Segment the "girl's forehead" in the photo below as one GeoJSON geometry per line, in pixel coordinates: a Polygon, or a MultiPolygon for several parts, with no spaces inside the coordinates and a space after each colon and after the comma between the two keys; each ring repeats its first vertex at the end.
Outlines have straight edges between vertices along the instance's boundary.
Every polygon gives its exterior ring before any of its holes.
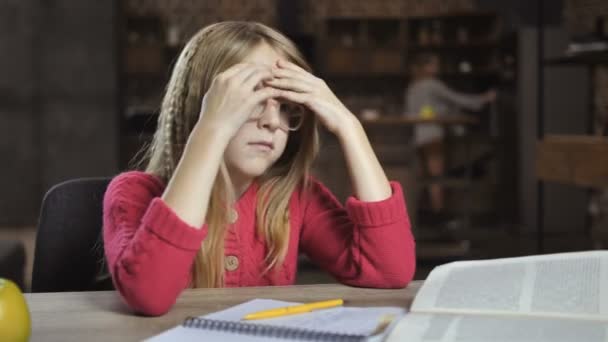
{"type": "Polygon", "coordinates": [[[256,47],[244,58],[243,62],[272,66],[275,65],[276,61],[280,59],[285,59],[285,56],[277,51],[267,44],[263,43],[256,47]]]}

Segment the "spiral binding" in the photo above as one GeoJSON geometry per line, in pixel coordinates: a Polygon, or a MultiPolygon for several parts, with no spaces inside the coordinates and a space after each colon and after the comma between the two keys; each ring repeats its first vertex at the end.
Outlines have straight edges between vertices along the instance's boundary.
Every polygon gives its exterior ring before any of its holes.
{"type": "Polygon", "coordinates": [[[226,321],[192,317],[188,317],[182,325],[189,328],[193,328],[229,332],[239,334],[263,337],[280,338],[307,341],[327,341],[350,342],[362,342],[366,340],[366,336],[362,335],[342,334],[327,332],[322,332],[305,329],[280,326],[265,325],[231,321],[226,321]]]}

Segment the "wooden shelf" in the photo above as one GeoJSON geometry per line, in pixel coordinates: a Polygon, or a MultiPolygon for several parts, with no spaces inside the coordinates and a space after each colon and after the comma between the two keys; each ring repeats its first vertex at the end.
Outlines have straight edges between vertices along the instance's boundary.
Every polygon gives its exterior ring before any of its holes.
{"type": "Polygon", "coordinates": [[[404,125],[431,124],[445,125],[472,124],[476,124],[480,121],[473,117],[458,115],[455,115],[446,117],[434,119],[427,119],[411,116],[387,116],[376,119],[359,119],[365,125],[404,125]]]}
{"type": "Polygon", "coordinates": [[[600,51],[598,52],[594,52],[582,53],[574,55],[568,55],[560,57],[547,59],[543,62],[548,65],[574,64],[587,64],[591,65],[602,64],[608,64],[608,51],[600,51]]]}
{"type": "Polygon", "coordinates": [[[322,76],[325,78],[338,79],[366,78],[389,78],[406,79],[410,75],[404,71],[398,72],[374,72],[366,70],[358,70],[341,70],[343,71],[336,70],[332,70],[323,72],[322,76]]]}
{"type": "Polygon", "coordinates": [[[432,50],[455,49],[480,48],[497,47],[498,42],[494,40],[486,40],[484,41],[480,40],[478,41],[473,41],[460,43],[458,42],[448,42],[440,44],[431,44],[425,45],[413,43],[407,45],[407,50],[432,50]]]}
{"type": "Polygon", "coordinates": [[[411,16],[407,18],[412,21],[417,20],[424,20],[424,21],[436,19],[451,19],[474,18],[482,18],[495,17],[497,13],[489,11],[454,11],[437,15],[433,15],[411,16]]]}
{"type": "MultiPolygon", "coordinates": [[[[359,69],[357,70],[327,71],[322,74],[323,77],[328,78],[342,79],[355,78],[391,78],[406,79],[412,76],[410,73],[404,71],[396,72],[383,72],[364,70],[359,69]]],[[[438,75],[439,78],[480,78],[499,77],[500,75],[498,70],[483,70],[481,71],[474,71],[466,73],[458,72],[443,72],[438,75]]]]}
{"type": "Polygon", "coordinates": [[[464,77],[495,77],[499,76],[499,70],[497,69],[480,69],[476,71],[466,72],[443,72],[439,74],[440,79],[441,78],[445,78],[464,77]]]}
{"type": "Polygon", "coordinates": [[[323,75],[339,78],[357,77],[380,78],[384,77],[407,78],[409,58],[417,52],[428,51],[441,51],[442,69],[447,70],[439,77],[452,78],[483,78],[499,76],[499,66],[495,66],[499,47],[498,33],[500,25],[496,13],[484,12],[462,12],[436,16],[403,18],[395,17],[335,17],[325,18],[319,27],[317,34],[319,45],[317,60],[321,61],[320,70],[323,75]],[[463,60],[463,53],[472,68],[472,72],[464,73],[455,71],[463,60]]]}
{"type": "Polygon", "coordinates": [[[557,135],[545,136],[545,138],[537,143],[537,175],[540,180],[591,187],[608,187],[608,138],[597,136],[557,135]]]}
{"type": "Polygon", "coordinates": [[[469,189],[474,182],[473,180],[462,178],[443,177],[436,179],[421,179],[418,181],[421,187],[426,187],[434,184],[438,184],[444,187],[448,188],[469,189]]]}

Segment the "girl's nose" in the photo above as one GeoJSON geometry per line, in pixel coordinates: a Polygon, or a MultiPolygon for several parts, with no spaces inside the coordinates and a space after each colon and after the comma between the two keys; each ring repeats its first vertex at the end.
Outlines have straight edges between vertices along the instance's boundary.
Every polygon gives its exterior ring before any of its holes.
{"type": "Polygon", "coordinates": [[[272,131],[277,130],[280,126],[280,103],[273,99],[267,100],[263,110],[258,120],[258,127],[262,128],[266,128],[272,131]]]}

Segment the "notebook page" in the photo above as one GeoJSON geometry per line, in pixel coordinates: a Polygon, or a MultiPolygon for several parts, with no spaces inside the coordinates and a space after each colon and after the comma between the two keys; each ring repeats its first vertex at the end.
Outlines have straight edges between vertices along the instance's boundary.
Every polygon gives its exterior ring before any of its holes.
{"type": "MultiPolygon", "coordinates": [[[[214,331],[188,328],[179,326],[162,333],[145,341],[148,342],[170,342],[177,341],[192,342],[204,340],[207,341],[216,341],[235,342],[239,341],[248,342],[258,342],[267,341],[269,337],[252,336],[219,331],[214,331]]],[[[281,307],[287,305],[299,304],[297,303],[285,302],[261,299],[257,299],[217,312],[199,317],[204,318],[231,321],[236,321],[245,315],[251,312],[281,307]]],[[[286,339],[273,338],[273,341],[280,342],[290,341],[286,339]]]]}
{"type": "Polygon", "coordinates": [[[411,313],[398,322],[384,342],[399,342],[403,341],[416,342],[454,342],[458,341],[477,342],[511,342],[515,341],[530,342],[608,342],[608,325],[602,322],[561,318],[533,318],[465,315],[435,314],[427,314],[411,313]]]}
{"type": "MultiPolygon", "coordinates": [[[[397,307],[380,307],[366,308],[339,307],[335,308],[315,311],[308,313],[263,320],[247,321],[249,323],[273,325],[344,334],[357,335],[369,335],[375,330],[382,317],[386,315],[395,315],[397,320],[405,313],[404,309],[397,307]]],[[[224,341],[228,342],[237,341],[252,342],[267,341],[269,337],[258,337],[226,332],[197,329],[179,326],[160,334],[145,341],[150,342],[189,341],[224,341]]],[[[298,303],[265,299],[255,299],[233,307],[201,317],[210,319],[228,321],[241,321],[242,317],[253,312],[287,306],[301,304],[298,303]]],[[[275,338],[271,339],[277,342],[290,341],[290,339],[275,338]]],[[[377,339],[381,340],[382,336],[377,339]]]]}
{"type": "Polygon", "coordinates": [[[413,312],[492,313],[505,313],[550,316],[560,317],[565,316],[608,321],[608,251],[593,251],[589,252],[568,253],[478,261],[457,262],[439,266],[433,270],[418,293],[412,307],[413,312]]]}
{"type": "MultiPolygon", "coordinates": [[[[404,309],[397,307],[368,307],[364,308],[343,306],[329,309],[319,310],[303,314],[286,316],[262,320],[248,321],[257,324],[264,324],[276,326],[282,326],[344,334],[369,335],[375,330],[383,316],[388,315],[400,316],[406,313],[404,309]]],[[[240,321],[245,315],[253,312],[292,305],[296,305],[301,303],[288,302],[268,299],[255,299],[250,301],[219,312],[204,316],[202,317],[207,318],[230,321],[240,321]]]]}
{"type": "MultiPolygon", "coordinates": [[[[237,334],[226,332],[206,330],[187,328],[182,326],[178,326],[144,341],[147,342],[198,342],[202,341],[209,342],[267,342],[269,338],[267,337],[256,336],[237,334]]],[[[288,342],[293,340],[274,337],[272,339],[273,342],[288,342]]]]}
{"type": "Polygon", "coordinates": [[[272,309],[287,306],[300,304],[301,303],[266,299],[254,299],[247,302],[219,311],[199,317],[219,320],[234,321],[240,321],[244,316],[253,312],[272,309]]]}

